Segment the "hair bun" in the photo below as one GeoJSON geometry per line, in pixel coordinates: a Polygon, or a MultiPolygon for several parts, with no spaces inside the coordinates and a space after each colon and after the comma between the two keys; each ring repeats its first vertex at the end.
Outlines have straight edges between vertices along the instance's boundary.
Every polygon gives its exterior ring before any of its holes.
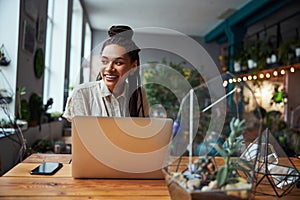
{"type": "Polygon", "coordinates": [[[132,39],[133,34],[133,30],[128,26],[122,25],[116,25],[118,26],[113,26],[108,30],[108,34],[110,37],[114,36],[118,36],[123,37],[128,39],[132,39]]]}

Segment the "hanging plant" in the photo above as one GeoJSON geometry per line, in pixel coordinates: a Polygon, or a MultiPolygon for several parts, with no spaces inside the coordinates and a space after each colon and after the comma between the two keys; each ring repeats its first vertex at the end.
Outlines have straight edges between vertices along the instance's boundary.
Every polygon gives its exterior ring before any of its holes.
{"type": "Polygon", "coordinates": [[[0,48],[0,65],[4,66],[8,66],[10,64],[11,60],[4,46],[4,44],[2,44],[2,46],[0,48]]]}

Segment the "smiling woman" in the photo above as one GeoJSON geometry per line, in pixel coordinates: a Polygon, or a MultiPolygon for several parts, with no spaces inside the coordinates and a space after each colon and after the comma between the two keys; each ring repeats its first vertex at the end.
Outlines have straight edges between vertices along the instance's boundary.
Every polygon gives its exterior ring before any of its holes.
{"type": "Polygon", "coordinates": [[[124,84],[125,79],[128,77],[128,72],[133,69],[137,67],[137,59],[133,62],[131,62],[130,56],[126,54],[126,51],[124,47],[117,45],[113,44],[108,46],[103,50],[101,60],[100,73],[102,78],[109,90],[114,92],[115,94],[119,94],[122,92],[124,84]],[[118,86],[120,87],[115,87],[118,86]]]}
{"type": "Polygon", "coordinates": [[[136,117],[145,117],[149,116],[149,106],[145,91],[141,86],[139,71],[139,56],[138,54],[140,50],[132,40],[133,30],[127,26],[113,26],[109,29],[108,33],[110,37],[104,43],[101,52],[101,60],[99,68],[99,74],[96,81],[82,84],[77,87],[68,99],[64,115],[63,116],[69,120],[78,115],[85,116],[114,116],[123,117],[127,116],[136,117]]]}

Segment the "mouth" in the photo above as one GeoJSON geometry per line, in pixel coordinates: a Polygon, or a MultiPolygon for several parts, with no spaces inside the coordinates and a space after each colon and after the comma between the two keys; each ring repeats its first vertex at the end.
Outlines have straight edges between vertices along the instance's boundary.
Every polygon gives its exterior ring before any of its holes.
{"type": "Polygon", "coordinates": [[[107,74],[105,75],[104,75],[106,80],[109,81],[114,81],[118,79],[120,77],[116,75],[111,75],[107,74]]]}

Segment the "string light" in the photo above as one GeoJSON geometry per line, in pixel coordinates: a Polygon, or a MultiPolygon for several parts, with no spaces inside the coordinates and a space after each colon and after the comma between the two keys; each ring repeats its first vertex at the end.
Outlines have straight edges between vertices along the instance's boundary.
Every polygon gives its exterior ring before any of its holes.
{"type": "Polygon", "coordinates": [[[262,72],[259,76],[259,78],[263,79],[264,78],[264,74],[262,72]]]}
{"type": "Polygon", "coordinates": [[[291,67],[290,70],[290,72],[294,73],[295,72],[295,68],[293,67],[291,67]]]}
{"type": "Polygon", "coordinates": [[[223,83],[223,87],[226,87],[228,85],[228,81],[225,80],[223,83]]]}
{"type": "MultiPolygon", "coordinates": [[[[262,73],[259,73],[259,75],[246,75],[242,77],[233,78],[228,80],[226,80],[223,82],[223,86],[226,87],[228,86],[228,84],[239,82],[245,81],[244,82],[252,80],[257,80],[258,78],[262,79],[266,78],[267,79],[271,78],[271,74],[272,75],[275,77],[276,77],[280,74],[279,73],[282,75],[285,75],[286,73],[285,69],[279,69],[278,71],[276,70],[267,72],[266,74],[262,73]]],[[[292,66],[292,67],[289,68],[290,72],[293,73],[297,70],[292,66]]]]}

